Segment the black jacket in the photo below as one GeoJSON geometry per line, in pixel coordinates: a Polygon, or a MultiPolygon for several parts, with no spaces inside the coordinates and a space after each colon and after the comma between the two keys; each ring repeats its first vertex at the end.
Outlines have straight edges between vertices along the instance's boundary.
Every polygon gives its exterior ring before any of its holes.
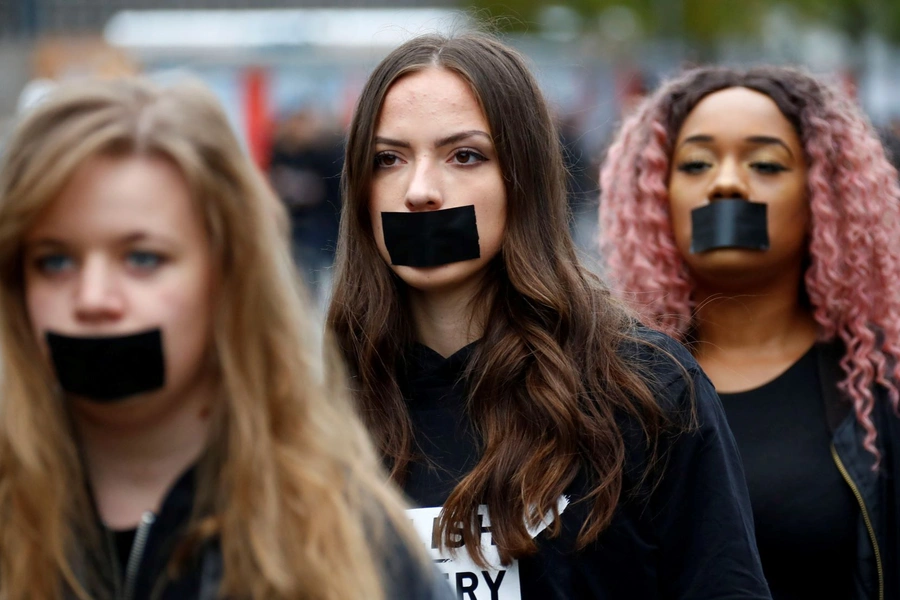
{"type": "MultiPolygon", "coordinates": [[[[695,406],[699,427],[663,439],[667,461],[657,487],[639,483],[648,457],[640,427],[623,417],[621,423],[627,451],[624,493],[611,524],[594,543],[578,550],[576,538],[590,507],[580,500],[591,487],[583,471],[566,491],[570,504],[560,515],[562,531],[556,538],[541,532],[536,538],[538,553],[517,560],[522,600],[705,599],[771,599],[758,557],[749,498],[737,449],[715,390],[692,357],[678,344],[664,335],[642,330],[638,332],[665,351],[651,350],[641,343],[623,351],[636,361],[656,391],[657,400],[677,422],[695,406]]],[[[420,452],[425,457],[412,465],[404,488],[414,505],[431,508],[442,504],[459,479],[477,463],[480,445],[466,414],[465,383],[460,379],[474,346],[469,346],[446,360],[423,346],[416,346],[407,357],[405,373],[401,370],[401,385],[408,402],[420,452]]],[[[457,581],[459,598],[466,597],[460,585],[478,585],[477,579],[463,577],[457,581]]]]}
{"type": "MultiPolygon", "coordinates": [[[[174,549],[184,533],[191,515],[195,489],[193,468],[180,477],[167,495],[158,514],[146,516],[136,534],[127,565],[119,565],[113,534],[106,532],[104,548],[94,556],[85,556],[85,562],[81,564],[82,580],[92,598],[115,600],[219,600],[219,586],[222,576],[222,556],[217,542],[208,543],[176,578],[170,577],[166,570],[174,549]]],[[[450,589],[442,577],[422,567],[396,532],[388,528],[386,538],[377,555],[381,557],[386,589],[385,600],[403,599],[416,600],[452,600],[450,589]]],[[[335,565],[335,571],[339,572],[340,565],[335,565]]]]}
{"type": "Polygon", "coordinates": [[[893,414],[886,389],[880,386],[874,386],[875,404],[871,417],[878,434],[876,443],[881,453],[881,463],[877,471],[872,470],[876,458],[862,446],[865,432],[859,424],[850,403],[839,392],[837,385],[845,376],[839,364],[845,348],[839,343],[817,344],[816,350],[822,392],[826,406],[826,415],[833,434],[832,454],[838,468],[860,504],[860,516],[858,528],[857,559],[854,580],[854,600],[900,600],[900,417],[893,414]]]}

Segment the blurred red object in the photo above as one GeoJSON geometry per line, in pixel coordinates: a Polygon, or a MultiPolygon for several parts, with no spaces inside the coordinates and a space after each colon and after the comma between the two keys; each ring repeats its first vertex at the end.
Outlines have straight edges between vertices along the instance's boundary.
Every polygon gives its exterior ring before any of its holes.
{"type": "Polygon", "coordinates": [[[271,148],[273,128],[273,120],[270,107],[270,76],[267,69],[260,67],[250,67],[243,72],[243,106],[245,133],[250,156],[261,170],[267,171],[271,155],[271,148]]]}

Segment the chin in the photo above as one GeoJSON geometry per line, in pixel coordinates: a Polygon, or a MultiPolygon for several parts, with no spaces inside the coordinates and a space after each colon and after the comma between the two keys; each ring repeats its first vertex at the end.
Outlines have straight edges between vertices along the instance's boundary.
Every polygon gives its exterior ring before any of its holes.
{"type": "Polygon", "coordinates": [[[458,288],[466,286],[477,280],[479,274],[483,271],[484,265],[478,264],[480,260],[476,259],[471,261],[466,261],[433,267],[392,266],[393,270],[402,281],[411,289],[425,293],[450,292],[458,288]]]}
{"type": "Polygon", "coordinates": [[[774,272],[783,269],[784,265],[776,263],[766,251],[738,249],[723,249],[710,251],[699,255],[692,255],[687,262],[690,270],[697,280],[723,287],[730,287],[736,285],[743,287],[754,282],[770,279],[774,272]]]}
{"type": "Polygon", "coordinates": [[[690,263],[698,263],[747,264],[751,262],[759,262],[770,253],[768,250],[754,250],[739,248],[720,248],[706,251],[701,253],[688,255],[690,263]]]}

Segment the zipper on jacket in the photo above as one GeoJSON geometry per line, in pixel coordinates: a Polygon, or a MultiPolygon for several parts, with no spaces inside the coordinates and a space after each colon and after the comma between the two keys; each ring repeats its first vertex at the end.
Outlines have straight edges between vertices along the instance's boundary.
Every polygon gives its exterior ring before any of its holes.
{"type": "Polygon", "coordinates": [[[143,556],[149,532],[155,520],[155,515],[148,511],[143,514],[135,536],[129,556],[125,573],[124,586],[122,600],[132,600],[134,593],[134,589],[139,569],[143,556]]]}
{"type": "Polygon", "coordinates": [[[833,443],[831,449],[832,456],[842,476],[851,489],[860,507],[862,516],[866,527],[874,550],[878,579],[878,600],[884,600],[884,577],[881,557],[876,535],[868,512],[861,494],[842,462],[833,443]]]}

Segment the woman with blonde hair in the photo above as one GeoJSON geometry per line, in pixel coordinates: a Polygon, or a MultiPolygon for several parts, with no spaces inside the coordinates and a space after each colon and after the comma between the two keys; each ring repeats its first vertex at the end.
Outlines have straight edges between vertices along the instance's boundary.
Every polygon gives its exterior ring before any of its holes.
{"type": "Polygon", "coordinates": [[[386,484],[363,429],[352,414],[336,362],[323,360],[290,257],[282,208],[244,154],[214,96],[197,83],[159,89],[138,79],[63,86],[23,117],[7,145],[0,175],[0,357],[0,598],[293,598],[340,599],[437,598],[446,592],[411,537],[398,496],[386,484]]]}
{"type": "Polygon", "coordinates": [[[633,303],[650,325],[685,341],[718,390],[745,464],[762,564],[775,599],[818,598],[883,600],[900,598],[900,292],[900,190],[896,173],[862,111],[840,88],[804,71],[785,67],[756,67],[748,70],[708,67],[690,71],[664,85],[623,125],[603,167],[601,210],[603,240],[613,289],[633,303]]]}

